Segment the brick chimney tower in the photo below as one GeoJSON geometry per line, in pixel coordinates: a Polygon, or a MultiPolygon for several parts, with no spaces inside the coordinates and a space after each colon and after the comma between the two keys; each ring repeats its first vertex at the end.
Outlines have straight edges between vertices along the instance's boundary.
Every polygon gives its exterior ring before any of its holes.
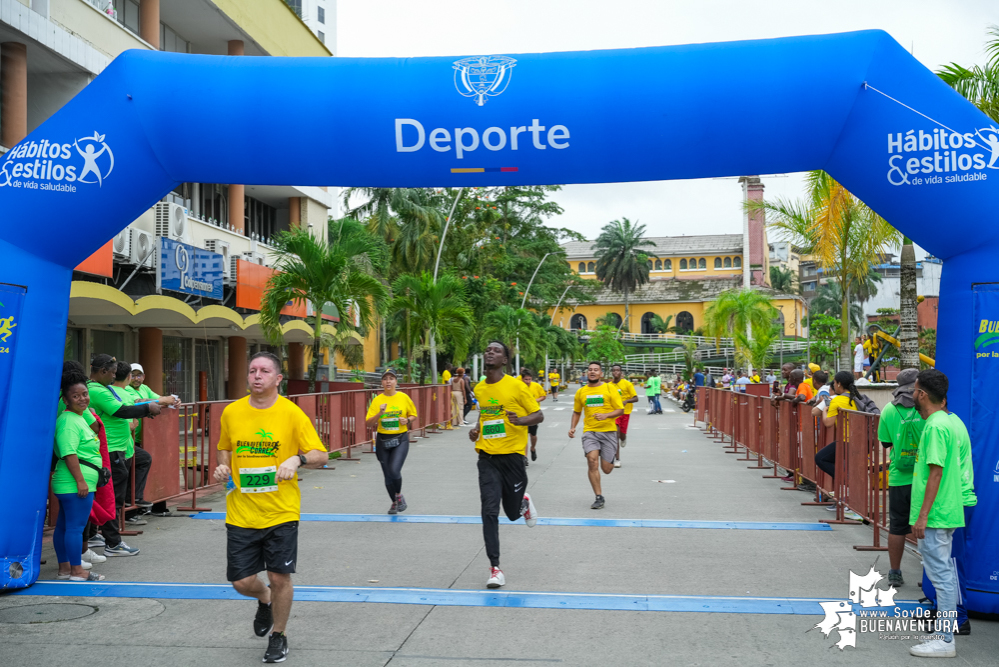
{"type": "MultiPolygon", "coordinates": [[[[743,286],[747,287],[751,285],[769,285],[768,263],[769,252],[765,228],[765,216],[763,211],[745,212],[744,218],[743,241],[743,286]]],[[[744,202],[755,201],[763,201],[764,186],[759,176],[742,176],[739,181],[743,188],[744,202]]]]}

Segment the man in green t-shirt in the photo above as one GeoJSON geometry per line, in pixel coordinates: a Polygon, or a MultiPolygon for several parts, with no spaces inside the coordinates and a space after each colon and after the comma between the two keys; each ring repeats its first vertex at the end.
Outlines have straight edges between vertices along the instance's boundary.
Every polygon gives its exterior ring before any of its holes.
{"type": "Polygon", "coordinates": [[[913,391],[914,404],[925,421],[920,439],[913,473],[910,518],[913,535],[917,538],[925,573],[937,591],[937,620],[940,628],[934,632],[939,637],[910,648],[910,654],[919,657],[956,657],[954,633],[957,629],[957,611],[958,581],[951,559],[951,550],[954,530],[965,526],[963,497],[964,485],[960,456],[960,444],[944,405],[949,384],[946,376],[935,368],[919,372],[913,391]]]}
{"type": "Polygon", "coordinates": [[[904,582],[901,571],[901,562],[904,551],[906,535],[912,532],[909,520],[911,504],[912,479],[917,450],[924,422],[915,406],[913,395],[914,385],[919,371],[915,369],[905,369],[897,375],[898,388],[893,392],[893,401],[882,410],[878,428],[878,438],[884,448],[891,448],[889,471],[889,528],[888,547],[890,563],[888,583],[899,588],[904,582]]]}
{"type": "Polygon", "coordinates": [[[126,363],[123,368],[124,373],[119,373],[119,364],[115,358],[106,354],[97,354],[91,362],[91,380],[88,384],[90,404],[104,423],[109,452],[117,516],[102,526],[102,533],[106,541],[105,556],[133,556],[139,553],[138,549],[130,547],[121,540],[118,523],[126,497],[131,466],[130,457],[134,448],[131,435],[131,421],[160,413],[160,406],[156,402],[137,405],[122,387],[113,387],[116,377],[121,374],[123,383],[130,377],[131,368],[126,363]]]}

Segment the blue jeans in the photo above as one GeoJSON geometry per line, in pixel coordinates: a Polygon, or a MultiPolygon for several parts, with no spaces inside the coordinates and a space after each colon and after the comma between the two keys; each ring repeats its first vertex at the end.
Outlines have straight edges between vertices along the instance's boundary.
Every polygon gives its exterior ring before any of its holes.
{"type": "Polygon", "coordinates": [[[60,507],[57,522],[53,535],[53,543],[59,563],[69,562],[72,567],[81,565],[83,531],[89,518],[95,492],[91,492],[86,496],[80,499],[75,493],[69,494],[56,494],[60,507]]]}
{"type": "Polygon", "coordinates": [[[919,551],[923,559],[924,572],[935,588],[937,596],[938,621],[947,621],[936,634],[940,634],[945,641],[953,641],[953,623],[956,619],[956,610],[958,594],[958,585],[956,569],[951,558],[951,549],[955,528],[926,528],[925,538],[918,540],[919,551]]]}
{"type": "MultiPolygon", "coordinates": [[[[970,524],[974,511],[974,506],[965,506],[964,511],[966,527],[955,529],[953,536],[951,550],[951,556],[956,567],[960,594],[957,604],[957,621],[959,626],[969,619],[966,607],[967,598],[966,579],[964,564],[968,535],[967,528],[970,524]]],[[[935,605],[937,596],[935,588],[924,570],[922,582],[923,595],[935,605]]]]}
{"type": "Polygon", "coordinates": [[[660,399],[659,395],[654,395],[649,397],[649,398],[653,405],[655,412],[661,412],[662,410],[660,399]]]}

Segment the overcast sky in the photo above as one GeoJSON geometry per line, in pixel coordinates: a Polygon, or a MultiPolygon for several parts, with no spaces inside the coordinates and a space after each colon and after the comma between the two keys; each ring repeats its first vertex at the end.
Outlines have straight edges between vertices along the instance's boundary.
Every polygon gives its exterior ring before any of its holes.
{"type": "MultiPolygon", "coordinates": [[[[642,47],[781,37],[877,28],[888,32],[933,71],[950,62],[984,64],[985,31],[990,24],[999,24],[999,2],[979,0],[841,0],[835,3],[806,2],[801,0],[618,0],[337,0],[337,55],[349,57],[403,57],[494,54],[642,47]]],[[[651,235],[742,233],[741,188],[735,179],[698,180],[567,186],[555,197],[566,211],[554,224],[575,229],[592,239],[608,221],[624,216],[646,224],[651,235]]],[[[766,196],[798,197],[803,189],[800,175],[765,177],[766,196]]]]}

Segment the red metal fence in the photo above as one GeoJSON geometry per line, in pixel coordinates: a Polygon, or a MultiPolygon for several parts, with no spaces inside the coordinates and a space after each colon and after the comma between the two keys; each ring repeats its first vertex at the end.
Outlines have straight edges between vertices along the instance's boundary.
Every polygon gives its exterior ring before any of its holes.
{"type": "Polygon", "coordinates": [[[816,485],[815,499],[802,505],[836,505],[835,519],[825,520],[831,523],[856,523],[845,518],[845,511],[853,510],[874,527],[873,546],[856,545],[857,550],[884,550],[880,531],[888,531],[888,479],[889,451],[881,447],[877,439],[878,416],[849,410],[839,411],[836,426],[826,428],[813,413],[811,406],[780,401],[774,403],[768,396],[757,396],[713,388],[698,388],[695,420],[705,424],[707,434],[726,446],[726,452],[737,453],[743,448],[745,457],[738,460],[758,462],[749,468],[773,470],[765,478],[780,478],[779,467],[794,477],[794,484],[783,488],[794,489],[802,480],[816,485]],[[816,467],[815,456],[821,448],[836,442],[835,480],[816,467]]]}

